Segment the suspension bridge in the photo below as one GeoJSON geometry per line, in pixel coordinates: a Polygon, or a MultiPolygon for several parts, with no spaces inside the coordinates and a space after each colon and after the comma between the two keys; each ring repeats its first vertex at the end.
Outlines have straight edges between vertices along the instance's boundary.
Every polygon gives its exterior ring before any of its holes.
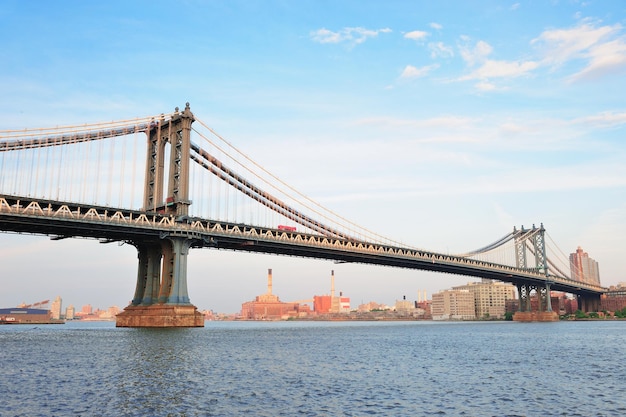
{"type": "Polygon", "coordinates": [[[549,237],[543,225],[517,228],[484,248],[457,255],[444,254],[407,246],[362,227],[323,207],[270,173],[193,115],[187,102],[185,110],[137,119],[50,128],[0,131],[0,232],[45,235],[54,240],[69,238],[91,238],[103,243],[122,242],[134,245],[138,253],[136,288],[132,301],[117,318],[117,325],[124,327],[182,327],[203,326],[203,317],[191,303],[187,289],[187,257],[191,248],[209,248],[283,255],[431,271],[510,282],[517,286],[520,304],[519,315],[530,314],[531,292],[537,294],[541,311],[551,314],[550,291],[557,290],[577,295],[582,309],[589,311],[598,307],[601,293],[607,291],[597,283],[577,281],[569,277],[569,261],[549,237]]]}

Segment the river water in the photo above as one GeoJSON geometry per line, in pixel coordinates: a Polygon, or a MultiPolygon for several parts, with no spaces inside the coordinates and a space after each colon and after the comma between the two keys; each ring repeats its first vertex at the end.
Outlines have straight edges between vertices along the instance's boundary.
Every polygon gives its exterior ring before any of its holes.
{"type": "Polygon", "coordinates": [[[11,325],[0,326],[0,416],[60,416],[356,416],[626,416],[626,321],[598,321],[588,322],[526,323],[498,322],[206,322],[206,328],[184,329],[117,329],[113,323],[71,323],[45,326],[11,325]]]}

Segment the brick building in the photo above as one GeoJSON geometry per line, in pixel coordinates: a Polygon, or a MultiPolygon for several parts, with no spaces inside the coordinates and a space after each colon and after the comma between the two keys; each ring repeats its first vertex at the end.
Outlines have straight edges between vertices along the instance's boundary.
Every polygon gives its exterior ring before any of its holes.
{"type": "Polygon", "coordinates": [[[279,320],[288,318],[305,316],[311,313],[310,305],[304,304],[300,304],[296,302],[281,302],[278,296],[272,294],[272,270],[268,268],[268,288],[267,293],[256,297],[254,301],[246,302],[242,304],[241,315],[243,319],[250,320],[279,320]]]}

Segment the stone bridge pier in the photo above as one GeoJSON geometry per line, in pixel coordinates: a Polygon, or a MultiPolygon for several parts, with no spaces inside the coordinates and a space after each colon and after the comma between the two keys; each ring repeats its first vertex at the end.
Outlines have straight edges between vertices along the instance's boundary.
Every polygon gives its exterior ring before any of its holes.
{"type": "Polygon", "coordinates": [[[528,284],[520,283],[516,284],[518,292],[519,304],[519,310],[513,314],[513,321],[530,322],[550,322],[559,320],[558,312],[553,311],[551,304],[550,289],[550,283],[546,282],[545,286],[541,286],[536,284],[528,284]],[[537,299],[537,310],[532,310],[531,293],[534,289],[537,299]]]}
{"type": "MultiPolygon", "coordinates": [[[[190,302],[187,289],[187,256],[190,248],[197,237],[182,232],[175,235],[171,234],[133,243],[138,252],[138,268],[136,288],[132,302],[116,318],[116,327],[204,327],[204,318],[190,302]]],[[[177,218],[187,216],[190,203],[189,195],[189,170],[191,146],[190,133],[194,117],[187,102],[185,109],[181,113],[177,107],[170,119],[161,118],[152,122],[147,133],[147,149],[143,207],[142,211],[167,215],[177,218]],[[166,175],[166,164],[167,146],[169,146],[169,168],[166,175]],[[167,178],[167,192],[164,187],[167,178]]]]}
{"type": "Polygon", "coordinates": [[[204,327],[204,317],[190,301],[187,289],[187,256],[193,240],[185,237],[174,237],[170,236],[159,242],[143,242],[135,245],[138,252],[138,270],[135,294],[131,303],[116,318],[116,327],[204,327]]]}

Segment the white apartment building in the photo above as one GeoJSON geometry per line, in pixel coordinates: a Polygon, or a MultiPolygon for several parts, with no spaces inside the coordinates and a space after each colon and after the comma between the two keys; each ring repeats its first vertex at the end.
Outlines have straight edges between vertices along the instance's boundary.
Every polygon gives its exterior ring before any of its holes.
{"type": "Polygon", "coordinates": [[[503,318],[505,314],[505,306],[507,300],[511,300],[516,298],[516,290],[513,284],[484,279],[480,282],[471,282],[465,285],[453,287],[454,290],[466,290],[473,294],[475,314],[476,318],[503,318]]]}
{"type": "Polygon", "coordinates": [[[473,294],[467,290],[453,289],[451,290],[445,290],[432,295],[431,314],[433,320],[472,320],[476,319],[473,294]]]}

